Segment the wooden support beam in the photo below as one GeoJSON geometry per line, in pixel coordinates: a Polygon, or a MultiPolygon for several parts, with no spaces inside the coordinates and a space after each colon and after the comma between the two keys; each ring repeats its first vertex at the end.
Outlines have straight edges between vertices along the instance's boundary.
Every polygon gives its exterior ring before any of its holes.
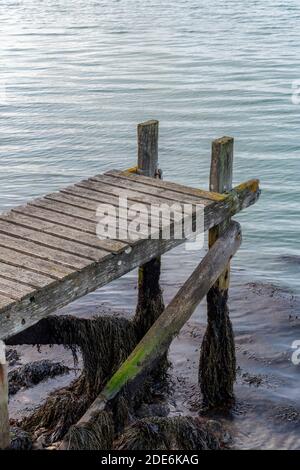
{"type": "MultiPolygon", "coordinates": [[[[136,311],[134,321],[140,334],[140,340],[146,332],[164,310],[164,305],[162,293],[159,282],[161,267],[161,258],[157,257],[140,266],[138,272],[138,298],[136,311]]],[[[158,139],[159,121],[151,120],[137,125],[138,159],[137,172],[142,175],[156,179],[158,167],[158,139]]]]}
{"type": "MultiPolygon", "coordinates": [[[[199,371],[199,378],[204,404],[209,407],[218,407],[230,404],[234,398],[233,387],[236,375],[236,365],[234,339],[227,302],[230,274],[230,264],[226,268],[207,294],[207,304],[208,324],[201,348],[199,371]]],[[[223,137],[212,142],[211,168],[210,173],[210,191],[221,193],[232,191],[233,156],[233,137],[223,137]]],[[[209,230],[209,248],[212,247],[228,226],[230,219],[226,220],[209,230]]]]}
{"type": "MultiPolygon", "coordinates": [[[[137,383],[147,377],[168,349],[172,340],[179,332],[182,327],[190,317],[198,304],[203,298],[224,270],[230,260],[241,244],[241,230],[238,222],[231,222],[229,228],[222,234],[167,307],[127,359],[109,381],[102,392],[96,399],[75,427],[71,428],[71,433],[84,428],[92,437],[93,425],[97,424],[97,419],[103,411],[110,410],[113,399],[126,390],[126,394],[137,389],[137,383]]],[[[67,435],[61,448],[68,448],[70,437],[67,435]]]]}
{"type": "Polygon", "coordinates": [[[9,425],[8,402],[8,387],[7,366],[5,354],[5,346],[4,342],[0,340],[0,449],[7,449],[10,445],[10,429],[9,425]]]}

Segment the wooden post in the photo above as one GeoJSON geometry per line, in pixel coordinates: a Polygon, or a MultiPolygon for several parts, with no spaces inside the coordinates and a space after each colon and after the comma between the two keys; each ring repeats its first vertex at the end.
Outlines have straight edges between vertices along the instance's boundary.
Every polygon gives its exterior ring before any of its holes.
{"type": "Polygon", "coordinates": [[[9,447],[10,443],[10,430],[9,425],[8,402],[8,390],[7,367],[5,355],[5,346],[4,342],[0,340],[0,449],[5,449],[9,447]]]}
{"type": "MultiPolygon", "coordinates": [[[[141,339],[151,326],[157,319],[164,309],[164,305],[162,293],[159,283],[161,267],[161,258],[157,257],[139,267],[138,276],[138,299],[136,313],[134,319],[138,329],[139,339],[141,339]]],[[[158,134],[159,122],[155,120],[151,120],[146,122],[139,124],[137,128],[138,152],[138,164],[137,173],[153,178],[157,177],[158,165],[158,134]]]]}
{"type": "MultiPolygon", "coordinates": [[[[232,403],[234,398],[233,387],[236,376],[236,365],[234,340],[231,322],[229,318],[229,311],[227,303],[230,274],[230,266],[227,267],[207,294],[207,302],[208,324],[202,345],[201,350],[199,373],[199,379],[204,403],[208,408],[227,406],[232,403]]],[[[213,141],[212,146],[211,168],[210,173],[210,190],[215,192],[222,193],[230,191],[232,187],[233,153],[233,138],[229,137],[224,137],[213,141]]],[[[229,219],[221,224],[209,230],[209,249],[213,246],[216,241],[226,229],[229,223],[229,219]]]]}
{"type": "Polygon", "coordinates": [[[151,120],[143,123],[138,124],[137,129],[138,151],[138,173],[150,177],[156,177],[156,173],[158,168],[158,136],[159,122],[155,120],[151,120]]]}

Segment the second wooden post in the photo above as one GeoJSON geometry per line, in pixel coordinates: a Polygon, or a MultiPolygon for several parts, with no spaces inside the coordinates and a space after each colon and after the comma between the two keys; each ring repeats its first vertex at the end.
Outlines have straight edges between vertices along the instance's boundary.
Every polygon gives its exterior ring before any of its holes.
{"type": "MultiPolygon", "coordinates": [[[[140,340],[164,310],[164,305],[162,293],[159,282],[161,266],[161,259],[158,257],[151,260],[140,267],[138,273],[138,299],[136,313],[134,319],[138,329],[140,340]]],[[[138,151],[138,173],[150,177],[154,178],[158,176],[158,133],[159,123],[155,120],[151,120],[138,125],[137,129],[138,151]]]]}
{"type": "MultiPolygon", "coordinates": [[[[228,300],[228,293],[230,274],[230,266],[228,266],[208,293],[207,298],[207,307],[208,323],[201,350],[199,373],[199,380],[203,397],[204,405],[210,408],[228,406],[234,401],[233,387],[236,376],[236,364],[234,339],[231,321],[229,317],[228,300]]],[[[212,146],[211,168],[210,175],[210,191],[222,193],[232,190],[233,150],[233,138],[229,137],[224,137],[213,141],[212,146]]],[[[228,226],[229,221],[227,221],[213,228],[209,232],[209,247],[211,247],[228,226]]]]}

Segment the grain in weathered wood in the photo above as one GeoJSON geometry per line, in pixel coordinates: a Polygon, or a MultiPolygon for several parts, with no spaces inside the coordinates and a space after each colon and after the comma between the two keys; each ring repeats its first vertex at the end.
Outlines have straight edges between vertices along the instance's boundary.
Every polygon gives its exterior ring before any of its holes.
{"type": "MultiPolygon", "coordinates": [[[[119,212],[114,208],[116,218],[108,216],[105,217],[105,223],[102,223],[99,218],[96,214],[96,210],[87,210],[86,208],[74,207],[74,206],[64,202],[50,200],[45,198],[33,200],[30,204],[36,207],[47,209],[64,215],[69,215],[89,222],[93,222],[94,228],[97,224],[98,226],[102,225],[103,227],[107,224],[111,224],[111,226],[114,226],[117,218],[118,227],[119,226],[127,229],[127,221],[130,221],[134,219],[134,217],[119,217],[119,212]]],[[[148,215],[144,215],[142,214],[139,218],[142,224],[148,227],[149,223],[148,215]]],[[[144,230],[141,226],[140,234],[148,234],[149,232],[148,228],[144,230]]],[[[129,234],[132,232],[128,229],[129,234]]],[[[121,241],[126,241],[128,240],[123,240],[120,238],[121,241]]]]}
{"type": "MultiPolygon", "coordinates": [[[[107,204],[107,202],[91,200],[84,197],[79,197],[79,196],[64,192],[60,192],[48,194],[45,196],[45,200],[49,200],[58,202],[68,204],[73,207],[78,208],[85,209],[88,211],[92,211],[95,215],[95,211],[96,211],[100,204],[107,204]]],[[[111,199],[109,203],[115,207],[118,207],[118,199],[114,197],[113,205],[111,199]]]]}
{"type": "MultiPolygon", "coordinates": [[[[128,244],[115,240],[99,240],[96,235],[92,235],[73,228],[62,225],[54,221],[50,221],[47,219],[35,218],[18,211],[12,211],[5,215],[0,216],[0,222],[3,220],[10,222],[17,226],[22,226],[26,228],[33,228],[41,232],[61,237],[61,238],[71,242],[76,242],[90,247],[97,248],[107,253],[117,253],[124,250],[128,244]]],[[[1,223],[0,225],[0,231],[1,229],[1,223]]]]}
{"type": "Polygon", "coordinates": [[[0,276],[6,278],[23,283],[29,286],[37,288],[38,287],[44,287],[54,282],[55,282],[53,278],[48,276],[31,271],[24,268],[19,267],[0,261],[0,276]]]}
{"type": "Polygon", "coordinates": [[[10,306],[13,305],[14,301],[14,300],[8,297],[1,294],[0,297],[0,310],[3,309],[5,309],[10,306]]]}
{"type": "Polygon", "coordinates": [[[57,212],[63,214],[70,215],[83,220],[91,221],[96,222],[96,210],[89,210],[89,209],[71,205],[64,201],[53,200],[46,198],[41,198],[33,200],[28,204],[33,206],[43,208],[57,212]]]}
{"type": "Polygon", "coordinates": [[[8,376],[6,359],[5,354],[5,344],[0,340],[0,449],[7,449],[10,444],[10,428],[9,424],[8,401],[8,376]]]}
{"type": "Polygon", "coordinates": [[[138,162],[138,167],[140,172],[145,175],[152,178],[156,176],[157,167],[158,163],[158,145],[159,123],[157,120],[148,120],[148,121],[138,124],[137,129],[138,162]]]}
{"type": "Polygon", "coordinates": [[[96,235],[96,226],[95,222],[91,221],[84,221],[79,218],[48,209],[38,207],[28,204],[28,205],[17,207],[11,210],[20,214],[29,216],[46,222],[50,221],[66,227],[74,228],[80,231],[85,232],[96,235]]]}
{"type": "Polygon", "coordinates": [[[162,186],[151,186],[135,180],[133,181],[129,178],[124,177],[112,176],[106,174],[91,178],[90,180],[100,182],[106,182],[111,185],[124,190],[124,191],[131,190],[136,192],[136,197],[143,195],[152,196],[158,198],[162,204],[164,202],[170,204],[179,203],[180,205],[185,204],[198,204],[209,205],[212,201],[205,198],[201,198],[193,195],[180,194],[174,191],[167,189],[162,186]]]}
{"type": "Polygon", "coordinates": [[[182,185],[174,182],[159,180],[161,179],[156,179],[152,180],[147,177],[137,173],[133,173],[128,170],[110,170],[104,174],[107,175],[125,179],[150,186],[167,189],[173,192],[186,195],[190,197],[194,197],[206,199],[214,201],[219,201],[223,199],[222,195],[218,193],[204,190],[182,185]]]}
{"type": "MultiPolygon", "coordinates": [[[[83,244],[80,242],[71,241],[71,239],[63,238],[56,233],[56,235],[49,234],[40,230],[36,227],[29,228],[26,226],[15,223],[16,218],[20,219],[18,215],[11,213],[8,219],[6,216],[0,216],[0,233],[18,239],[31,242],[40,247],[53,249],[75,256],[79,259],[83,259],[83,261],[89,260],[98,261],[102,258],[107,255],[107,251],[83,244]]],[[[22,220],[24,224],[24,218],[22,220]]]]}
{"type": "Polygon", "coordinates": [[[16,251],[12,249],[6,248],[0,245],[0,261],[4,262],[13,266],[26,268],[38,273],[44,274],[54,279],[61,279],[77,270],[76,269],[72,269],[57,263],[36,257],[35,255],[27,255],[16,251]]]}
{"type": "MultiPolygon", "coordinates": [[[[118,185],[109,185],[97,180],[90,179],[77,184],[78,186],[96,191],[97,192],[103,192],[104,189],[112,194],[126,198],[130,199],[136,203],[140,203],[148,205],[150,204],[155,205],[159,205],[163,202],[161,197],[139,192],[132,188],[132,189],[116,186],[118,185]]],[[[183,201],[182,203],[169,199],[164,199],[165,203],[173,204],[177,203],[182,209],[183,206],[183,201]]],[[[174,211],[179,213],[179,210],[174,211]]]]}
{"type": "Polygon", "coordinates": [[[104,389],[79,421],[76,426],[85,426],[95,422],[100,411],[104,410],[117,395],[126,389],[127,393],[141,378],[145,378],[149,372],[155,367],[158,361],[168,349],[171,342],[178,333],[194,311],[196,307],[222,272],[229,261],[238,249],[241,243],[241,231],[238,223],[232,222],[227,231],[220,237],[176,295],[126,360],[108,382],[104,389]]]}
{"type": "MultiPolygon", "coordinates": [[[[99,237],[96,230],[97,225],[100,229],[100,226],[105,227],[105,223],[101,221],[92,220],[92,217],[84,218],[84,216],[80,217],[80,213],[83,213],[83,210],[72,208],[74,213],[73,215],[69,215],[72,211],[69,206],[65,204],[55,203],[51,204],[51,201],[44,200],[44,202],[40,202],[40,199],[36,204],[33,202],[30,204],[12,209],[13,212],[33,217],[43,221],[51,221],[63,226],[68,227],[97,236],[100,246],[104,249],[109,249],[116,239],[117,238],[112,238],[108,239],[99,237]],[[75,215],[77,211],[78,215],[75,215]]],[[[128,231],[129,238],[119,238],[122,243],[131,245],[134,238],[137,234],[137,232],[128,231]]],[[[109,223],[116,224],[114,219],[107,218],[107,222],[109,223]]],[[[144,232],[141,228],[141,238],[148,238],[143,236],[144,232]]],[[[122,225],[122,219],[120,219],[120,225],[122,225]]],[[[148,229],[146,234],[148,234],[148,229]]]]}
{"type": "MultiPolygon", "coordinates": [[[[122,208],[131,206],[137,202],[128,198],[125,204],[122,199],[119,199],[119,196],[93,190],[80,186],[71,186],[61,191],[62,194],[66,194],[71,196],[75,196],[83,201],[91,201],[95,202],[99,204],[110,204],[116,207],[120,207],[122,208]]],[[[141,208],[141,212],[147,213],[148,215],[150,207],[149,203],[143,208],[141,208]]]]}
{"type": "Polygon", "coordinates": [[[32,294],[35,290],[35,288],[28,286],[24,285],[17,281],[13,281],[2,277],[0,277],[0,295],[3,295],[13,300],[20,300],[25,296],[29,294],[32,294]]]}
{"type": "MultiPolygon", "coordinates": [[[[84,187],[71,186],[60,192],[63,194],[73,195],[85,201],[89,200],[93,201],[97,201],[98,203],[111,204],[114,206],[122,207],[131,207],[138,202],[133,200],[128,197],[127,200],[127,205],[117,196],[106,194],[102,192],[98,192],[93,190],[90,190],[84,187]]],[[[151,206],[149,201],[143,203],[144,207],[140,206],[140,212],[143,213],[149,214],[151,210],[151,206]]],[[[164,217],[161,218],[164,219],[164,217]]]]}
{"type": "Polygon", "coordinates": [[[39,258],[50,261],[55,262],[64,266],[75,269],[80,269],[90,264],[91,260],[82,258],[68,253],[51,248],[46,247],[30,241],[28,241],[22,238],[17,238],[13,236],[6,235],[0,232],[0,247],[9,248],[15,250],[16,254],[19,253],[29,255],[33,255],[39,258]]]}
{"type": "MultiPolygon", "coordinates": [[[[95,214],[101,202],[84,198],[76,196],[72,194],[68,193],[58,192],[60,193],[53,193],[45,196],[45,200],[56,201],[62,203],[67,204],[73,207],[82,208],[91,211],[95,214]]],[[[111,197],[109,203],[115,208],[117,217],[119,217],[122,219],[126,218],[126,220],[130,221],[134,219],[135,215],[129,211],[124,211],[121,209],[134,209],[133,204],[128,201],[127,206],[126,204],[119,206],[119,199],[111,197]]],[[[142,208],[141,213],[146,215],[145,222],[146,223],[151,209],[149,205],[147,205],[146,208],[142,208]]],[[[159,219],[153,216],[153,221],[152,225],[159,228],[159,219]]],[[[104,204],[108,204],[108,202],[102,202],[104,204]]]]}

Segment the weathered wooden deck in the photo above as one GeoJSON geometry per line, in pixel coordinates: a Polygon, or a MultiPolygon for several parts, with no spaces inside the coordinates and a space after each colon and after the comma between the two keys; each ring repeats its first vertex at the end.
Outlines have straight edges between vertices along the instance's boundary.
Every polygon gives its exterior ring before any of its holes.
{"type": "Polygon", "coordinates": [[[21,331],[55,310],[119,277],[141,264],[183,242],[184,239],[161,239],[115,240],[98,238],[96,231],[97,220],[96,210],[100,203],[111,204],[117,208],[119,203],[119,196],[126,194],[129,208],[134,203],[142,203],[150,208],[150,204],[202,204],[205,209],[205,230],[207,230],[242,208],[241,204],[232,204],[232,197],[197,189],[128,172],[123,172],[114,170],[77,183],[58,192],[49,194],[42,198],[33,200],[24,206],[15,208],[0,217],[0,339],[4,339],[21,331]]]}
{"type": "Polygon", "coordinates": [[[111,364],[118,367],[103,389],[93,391],[96,398],[84,414],[65,436],[60,448],[84,448],[93,444],[96,449],[111,448],[114,436],[113,430],[108,444],[103,442],[101,417],[115,427],[111,412],[114,400],[130,389],[145,378],[167,351],[171,341],[191,315],[200,301],[207,295],[208,326],[202,342],[199,369],[199,382],[204,402],[209,408],[232,402],[236,368],[233,332],[227,304],[231,259],[241,244],[241,227],[230,218],[243,209],[255,203],[260,195],[259,180],[247,181],[232,189],[233,139],[227,136],[213,141],[209,192],[156,178],[162,174],[158,169],[158,121],[149,121],[138,126],[138,163],[136,168],[121,171],[115,170],[81,181],[58,192],[49,194],[0,216],[0,449],[10,446],[10,434],[8,414],[8,387],[4,340],[13,344],[23,344],[22,335],[17,335],[61,307],[125,274],[139,266],[138,303],[133,323],[139,325],[135,348],[123,364],[111,364]],[[197,234],[209,230],[209,251],[169,305],[165,309],[159,283],[161,254],[186,241],[192,231],[197,234]],[[108,238],[102,237],[106,226],[123,228],[123,233],[108,234],[108,238]],[[98,210],[104,206],[109,207],[109,215],[102,219],[98,210]],[[153,208],[163,210],[163,205],[168,211],[153,214],[153,208]],[[89,442],[85,442],[85,429],[88,429],[89,442]],[[199,224],[199,205],[201,209],[201,223],[199,224]],[[186,212],[186,204],[192,211],[186,212]]]}

